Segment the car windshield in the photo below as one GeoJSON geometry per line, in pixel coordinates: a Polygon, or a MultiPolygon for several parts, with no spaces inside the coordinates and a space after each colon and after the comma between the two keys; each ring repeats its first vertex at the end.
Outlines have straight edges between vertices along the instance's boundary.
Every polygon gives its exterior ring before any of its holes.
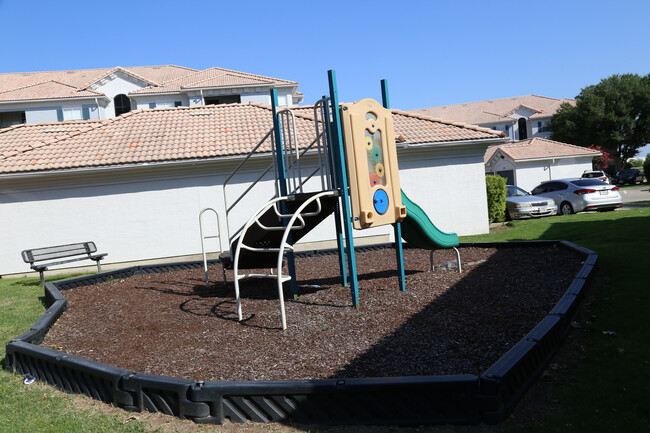
{"type": "Polygon", "coordinates": [[[529,193],[521,188],[520,188],[516,186],[507,186],[507,197],[524,196],[530,195],[529,194],[529,193]]]}
{"type": "Polygon", "coordinates": [[[600,186],[607,185],[606,183],[596,179],[578,179],[580,180],[575,180],[571,181],[571,184],[582,187],[587,186],[600,186]]]}
{"type": "Polygon", "coordinates": [[[617,175],[629,175],[633,173],[635,171],[628,169],[620,171],[619,171],[617,175]]]}
{"type": "Polygon", "coordinates": [[[603,176],[602,173],[598,172],[585,172],[582,177],[586,178],[590,178],[599,177],[603,176]]]}

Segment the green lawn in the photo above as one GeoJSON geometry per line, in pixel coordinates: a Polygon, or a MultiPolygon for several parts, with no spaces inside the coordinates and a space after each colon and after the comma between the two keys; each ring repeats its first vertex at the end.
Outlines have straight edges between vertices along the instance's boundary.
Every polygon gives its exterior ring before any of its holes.
{"type": "Polygon", "coordinates": [[[604,213],[591,213],[513,222],[511,230],[485,235],[462,238],[463,242],[480,241],[506,241],[536,239],[566,239],[597,252],[599,256],[598,272],[599,280],[589,310],[590,320],[582,324],[580,332],[585,355],[579,363],[565,372],[566,383],[557,385],[554,391],[562,409],[555,411],[542,425],[525,427],[522,431],[631,432],[650,431],[650,336],[650,286],[646,272],[650,266],[650,256],[647,249],[650,244],[650,207],[637,209],[604,213]]]}
{"type": "MultiPolygon", "coordinates": [[[[648,333],[650,329],[650,289],[645,273],[650,266],[650,256],[647,249],[650,244],[650,207],[615,212],[582,214],[508,223],[511,229],[486,235],[461,238],[462,242],[505,241],[545,239],[567,239],[599,253],[598,282],[588,309],[589,322],[581,323],[581,329],[574,331],[584,349],[584,357],[564,370],[561,381],[553,386],[552,392],[559,408],[551,410],[541,424],[530,425],[523,419],[524,428],[508,423],[499,430],[553,432],[633,432],[650,431],[650,349],[648,333]]],[[[59,432],[149,431],[151,427],[136,421],[123,424],[129,416],[99,415],[73,407],[69,397],[40,384],[24,385],[19,376],[2,371],[0,375],[0,432],[23,432],[38,431],[59,432]]],[[[0,279],[0,341],[4,342],[26,331],[44,311],[43,291],[37,278],[0,279]]],[[[2,344],[0,355],[4,366],[5,348],[2,344]]]]}
{"type": "Polygon", "coordinates": [[[72,405],[70,396],[61,393],[46,385],[35,383],[28,385],[23,385],[23,378],[4,370],[6,350],[5,342],[29,329],[45,310],[43,289],[38,278],[17,278],[13,279],[0,279],[0,354],[2,369],[0,373],[0,432],[110,432],[114,431],[127,432],[138,432],[145,431],[145,425],[134,421],[123,424],[128,415],[122,417],[99,414],[84,410],[75,409],[72,405]]]}

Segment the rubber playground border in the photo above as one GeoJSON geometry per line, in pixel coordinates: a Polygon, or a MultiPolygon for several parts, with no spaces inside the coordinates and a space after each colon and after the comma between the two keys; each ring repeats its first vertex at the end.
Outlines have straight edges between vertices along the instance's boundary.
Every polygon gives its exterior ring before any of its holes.
{"type": "Polygon", "coordinates": [[[584,255],[584,264],[567,290],[552,310],[523,338],[496,362],[480,375],[461,375],[266,381],[197,381],[139,373],[92,361],[40,346],[47,332],[66,309],[68,304],[61,290],[137,275],[203,267],[202,261],[133,267],[45,284],[45,295],[50,307],[28,331],[6,343],[5,369],[25,375],[30,375],[70,393],[81,393],[129,411],[159,412],[200,423],[243,423],[247,421],[332,425],[397,425],[498,423],[506,418],[544,369],[566,336],[596,265],[598,257],[596,253],[568,241],[525,241],[501,243],[461,243],[460,247],[533,247],[553,245],[574,250],[584,255]]]}

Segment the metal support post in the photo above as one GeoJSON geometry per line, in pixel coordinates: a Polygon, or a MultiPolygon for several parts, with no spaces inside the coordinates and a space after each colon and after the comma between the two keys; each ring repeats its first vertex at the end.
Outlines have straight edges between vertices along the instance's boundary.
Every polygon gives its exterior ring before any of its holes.
{"type": "MultiPolygon", "coordinates": [[[[403,254],[403,249],[401,231],[401,223],[399,222],[393,224],[394,229],[395,245],[398,273],[399,287],[401,291],[405,291],[405,276],[403,254]]],[[[390,105],[387,84],[387,79],[382,79],[381,83],[382,103],[385,109],[390,109],[390,105]]]]}
{"type": "Polygon", "coordinates": [[[335,152],[332,142],[332,134],[329,101],[323,95],[323,122],[324,124],[323,133],[328,144],[328,156],[331,169],[331,184],[341,192],[335,207],[335,224],[340,273],[343,286],[348,286],[348,277],[346,269],[345,252],[345,247],[342,223],[342,196],[344,192],[338,182],[337,176],[340,171],[340,165],[338,159],[334,157],[333,153],[335,152]]]}
{"type": "Polygon", "coordinates": [[[328,76],[332,117],[332,137],[333,149],[335,158],[338,162],[337,167],[337,183],[341,191],[343,218],[345,234],[350,281],[350,287],[353,305],[355,308],[359,308],[359,298],[358,285],[351,216],[349,195],[347,179],[347,172],[343,142],[338,99],[338,94],[336,82],[336,75],[334,70],[328,70],[328,76]]]}
{"type": "MultiPolygon", "coordinates": [[[[288,196],[286,171],[283,147],[281,126],[279,116],[277,112],[277,108],[278,102],[276,89],[271,89],[270,93],[271,95],[273,122],[274,126],[275,150],[277,172],[276,174],[279,180],[280,196],[284,197],[288,196]]],[[[290,292],[295,298],[298,294],[298,288],[296,279],[295,262],[293,251],[290,250],[287,254],[287,262],[289,274],[291,278],[290,283],[290,292]]],[[[281,211],[285,216],[287,212],[286,203],[282,200],[281,205],[281,211]]],[[[283,225],[286,226],[287,221],[283,218],[283,225]]],[[[287,242],[292,245],[291,236],[287,242]]]]}

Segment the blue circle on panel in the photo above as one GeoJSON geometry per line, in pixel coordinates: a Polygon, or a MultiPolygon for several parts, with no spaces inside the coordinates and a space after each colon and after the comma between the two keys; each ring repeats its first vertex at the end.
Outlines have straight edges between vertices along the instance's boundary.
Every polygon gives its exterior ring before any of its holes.
{"type": "Polygon", "coordinates": [[[378,189],[374,194],[373,198],[373,202],[376,212],[383,215],[387,211],[388,207],[388,202],[389,202],[387,193],[382,189],[378,189]]]}

